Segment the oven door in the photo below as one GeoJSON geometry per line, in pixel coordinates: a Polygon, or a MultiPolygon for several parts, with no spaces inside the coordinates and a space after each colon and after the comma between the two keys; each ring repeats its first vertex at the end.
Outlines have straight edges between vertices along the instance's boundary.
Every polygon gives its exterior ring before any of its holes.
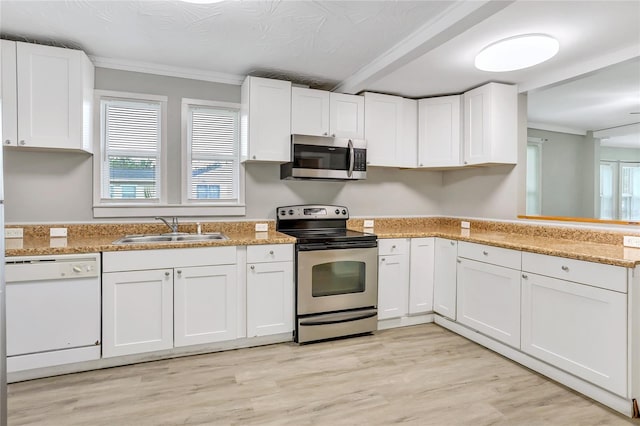
{"type": "Polygon", "coordinates": [[[377,306],[377,247],[363,248],[332,249],[324,250],[299,251],[297,255],[297,315],[304,315],[377,306]]]}

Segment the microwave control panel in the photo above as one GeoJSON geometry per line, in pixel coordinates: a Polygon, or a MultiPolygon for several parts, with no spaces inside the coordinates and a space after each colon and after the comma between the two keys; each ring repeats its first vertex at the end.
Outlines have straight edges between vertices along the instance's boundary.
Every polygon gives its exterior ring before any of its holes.
{"type": "Polygon", "coordinates": [[[366,165],[366,149],[356,149],[358,148],[354,149],[354,171],[363,171],[363,172],[367,170],[366,165]]]}

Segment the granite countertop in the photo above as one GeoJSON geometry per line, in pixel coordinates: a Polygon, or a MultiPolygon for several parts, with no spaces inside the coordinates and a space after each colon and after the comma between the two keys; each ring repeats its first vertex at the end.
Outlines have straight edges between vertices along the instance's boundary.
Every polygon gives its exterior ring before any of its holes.
{"type": "MultiPolygon", "coordinates": [[[[640,263],[640,249],[623,247],[621,233],[597,231],[586,229],[573,229],[569,227],[547,227],[525,224],[471,220],[471,229],[460,229],[460,219],[442,218],[397,218],[383,219],[377,218],[373,229],[364,230],[375,233],[380,239],[400,238],[439,237],[543,254],[632,268],[640,263]]],[[[69,230],[68,238],[49,238],[49,226],[25,226],[25,239],[6,239],[6,257],[90,253],[98,252],[198,247],[233,246],[269,244],[295,244],[295,238],[275,231],[275,221],[267,221],[269,230],[265,232],[254,232],[256,222],[211,222],[202,224],[202,232],[223,232],[229,239],[196,242],[154,243],[114,245],[114,241],[126,235],[161,233],[167,231],[161,224],[115,224],[65,225],[69,230]]],[[[347,222],[350,229],[363,230],[363,220],[358,219],[347,222]]],[[[192,233],[196,231],[196,224],[183,224],[179,231],[192,233]]]]}
{"type": "Polygon", "coordinates": [[[640,249],[624,247],[620,245],[539,236],[496,231],[492,230],[467,230],[456,227],[437,225],[428,225],[423,227],[415,227],[400,230],[381,227],[374,228],[372,232],[380,238],[403,238],[438,237],[483,244],[510,249],[587,261],[632,268],[640,263],[640,249]]]}
{"type": "Polygon", "coordinates": [[[70,236],[66,238],[52,238],[41,236],[30,236],[18,240],[6,239],[5,257],[18,256],[50,255],[90,253],[113,251],[145,250],[154,249],[230,246],[271,244],[295,244],[295,238],[275,231],[259,232],[244,230],[223,232],[229,238],[225,240],[213,240],[197,242],[186,242],[130,244],[112,244],[126,234],[81,236],[70,236]]]}

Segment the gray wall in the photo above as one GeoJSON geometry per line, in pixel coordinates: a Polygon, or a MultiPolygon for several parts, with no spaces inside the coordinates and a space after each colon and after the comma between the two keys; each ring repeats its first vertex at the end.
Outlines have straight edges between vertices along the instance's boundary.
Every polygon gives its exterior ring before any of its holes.
{"type": "Polygon", "coordinates": [[[542,215],[549,216],[592,217],[593,211],[585,212],[583,200],[585,192],[589,192],[593,188],[592,184],[585,183],[585,175],[583,170],[587,165],[585,158],[589,156],[584,136],[557,132],[553,132],[536,129],[528,129],[528,136],[548,139],[543,145],[541,158],[542,166],[541,178],[542,182],[542,215]]]}
{"type": "Polygon", "coordinates": [[[615,160],[623,161],[640,162],[640,149],[636,148],[629,148],[607,147],[600,147],[600,159],[603,160],[617,161],[615,160]]]}
{"type": "MultiPolygon", "coordinates": [[[[369,168],[367,181],[347,182],[280,181],[278,164],[250,163],[246,165],[246,216],[229,218],[218,217],[214,219],[274,219],[276,206],[303,203],[332,203],[349,206],[353,216],[453,215],[492,218],[515,219],[522,207],[521,175],[523,169],[518,166],[505,166],[474,168],[447,172],[369,168]]],[[[5,150],[6,223],[85,222],[95,221],[92,214],[93,162],[91,155],[65,152],[29,152],[14,150],[5,150]]],[[[180,199],[180,110],[182,97],[235,102],[240,101],[240,87],[236,86],[108,69],[96,68],[95,89],[155,94],[168,96],[168,122],[169,200],[172,204],[180,199]]]]}

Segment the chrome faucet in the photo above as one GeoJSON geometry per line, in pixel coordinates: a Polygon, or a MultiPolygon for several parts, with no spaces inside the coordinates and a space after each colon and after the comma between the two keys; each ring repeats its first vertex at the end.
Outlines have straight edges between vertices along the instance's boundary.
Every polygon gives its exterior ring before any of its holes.
{"type": "Polygon", "coordinates": [[[160,220],[163,222],[171,229],[172,233],[178,233],[178,225],[179,225],[177,217],[172,217],[172,223],[170,224],[167,220],[162,217],[155,217],[156,220],[160,220]]]}

